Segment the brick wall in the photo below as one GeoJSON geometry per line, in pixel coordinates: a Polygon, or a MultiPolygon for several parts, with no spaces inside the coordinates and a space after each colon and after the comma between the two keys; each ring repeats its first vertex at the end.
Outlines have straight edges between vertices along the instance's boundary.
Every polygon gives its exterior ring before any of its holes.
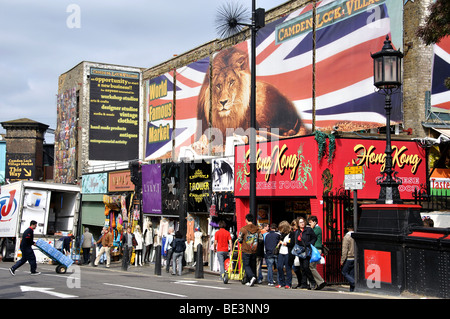
{"type": "Polygon", "coordinates": [[[426,46],[422,40],[416,36],[417,28],[422,25],[428,13],[427,9],[432,0],[415,0],[414,2],[408,1],[404,6],[404,40],[403,79],[403,91],[404,129],[413,128],[413,137],[424,137],[426,133],[422,126],[422,122],[426,120],[425,109],[425,92],[431,89],[432,52],[432,46],[426,46]]]}

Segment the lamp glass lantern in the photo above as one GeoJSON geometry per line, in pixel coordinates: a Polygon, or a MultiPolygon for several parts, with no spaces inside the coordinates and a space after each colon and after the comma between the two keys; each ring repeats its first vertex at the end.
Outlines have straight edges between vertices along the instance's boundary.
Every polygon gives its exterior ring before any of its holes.
{"type": "Polygon", "coordinates": [[[393,89],[397,88],[401,86],[402,79],[401,66],[401,61],[403,57],[403,53],[398,50],[394,50],[389,39],[389,37],[387,34],[382,50],[371,55],[373,59],[374,75],[374,85],[379,89],[393,89]]]}

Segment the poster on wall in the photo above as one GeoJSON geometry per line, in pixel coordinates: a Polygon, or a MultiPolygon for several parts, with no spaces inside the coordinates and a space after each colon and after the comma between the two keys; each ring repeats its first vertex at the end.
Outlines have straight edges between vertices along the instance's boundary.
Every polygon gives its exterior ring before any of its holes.
{"type": "MultiPolygon", "coordinates": [[[[185,149],[190,147],[195,141],[197,126],[197,121],[199,102],[202,98],[200,92],[205,77],[208,73],[209,62],[210,60],[208,57],[189,64],[176,70],[176,132],[175,159],[180,156],[187,155],[185,149]]],[[[193,150],[199,154],[208,154],[208,149],[204,147],[204,143],[194,144],[193,150]]],[[[206,126],[200,130],[204,131],[210,127],[206,126]]]]}
{"type": "Polygon", "coordinates": [[[433,45],[434,56],[433,57],[432,82],[431,91],[431,111],[433,112],[450,113],[450,90],[446,87],[445,82],[450,73],[450,36],[446,36],[437,43],[433,45]]]}
{"type": "MultiPolygon", "coordinates": [[[[183,148],[189,148],[195,140],[195,136],[197,127],[197,118],[199,93],[209,64],[209,58],[205,58],[188,65],[149,80],[146,84],[148,101],[147,114],[148,119],[146,137],[146,160],[169,158],[173,158],[178,159],[181,150],[181,156],[186,154],[183,148]],[[175,154],[172,154],[173,150],[172,141],[175,135],[175,154]],[[176,118],[174,122],[174,114],[176,114],[176,118]],[[174,84],[176,92],[174,93],[174,84]]],[[[199,146],[196,151],[200,154],[208,151],[199,146]]]]}
{"type": "MultiPolygon", "coordinates": [[[[373,90],[373,63],[370,53],[381,50],[386,34],[390,36],[396,49],[402,46],[402,2],[393,0],[381,0],[360,2],[351,0],[319,1],[315,18],[317,22],[315,58],[316,78],[313,82],[312,6],[308,5],[268,24],[258,31],[256,42],[256,103],[257,141],[261,140],[305,135],[311,132],[314,119],[316,128],[330,130],[337,126],[339,131],[352,131],[385,126],[384,98],[373,90]],[[313,102],[313,83],[316,94],[313,102]]],[[[212,79],[207,71],[199,96],[198,127],[205,128],[210,123],[216,133],[210,143],[219,151],[218,145],[225,145],[226,136],[248,136],[250,124],[249,106],[250,100],[250,68],[249,63],[250,39],[216,53],[212,59],[212,79]],[[213,104],[209,107],[209,92],[213,104]]],[[[402,106],[399,96],[393,97],[391,121],[401,122],[402,106]]],[[[199,129],[196,138],[196,146],[209,137],[199,129]]]]}
{"type": "Polygon", "coordinates": [[[170,216],[182,216],[184,212],[185,206],[184,207],[185,199],[184,193],[185,191],[185,183],[182,177],[181,164],[171,163],[162,163],[161,166],[161,187],[162,209],[162,214],[170,216]]]}
{"type": "MultiPolygon", "coordinates": [[[[374,92],[373,79],[373,61],[370,54],[381,50],[387,34],[389,34],[396,49],[402,46],[402,6],[399,1],[381,0],[360,3],[352,0],[340,0],[336,1],[324,1],[318,4],[316,10],[316,37],[315,66],[316,70],[315,93],[315,126],[324,130],[330,130],[337,125],[340,131],[352,131],[373,128],[385,125],[384,103],[383,96],[374,92]]],[[[312,120],[312,84],[307,75],[312,73],[312,6],[307,6],[291,14],[281,23],[275,26],[276,41],[272,58],[268,58],[266,66],[260,66],[260,73],[270,74],[271,64],[278,65],[288,73],[293,84],[286,86],[286,92],[292,99],[304,119],[310,124],[312,120]],[[300,79],[308,79],[305,86],[298,87],[298,83],[305,83],[300,79]]],[[[400,98],[393,101],[392,121],[401,121],[401,109],[400,98]]]]}
{"type": "Polygon", "coordinates": [[[174,108],[173,93],[173,72],[169,72],[165,74],[152,79],[146,82],[147,94],[147,99],[148,103],[147,108],[147,120],[148,118],[146,133],[146,160],[167,158],[171,158],[172,152],[173,117],[174,108]]]}
{"type": "Polygon", "coordinates": [[[98,173],[94,174],[87,174],[82,176],[82,194],[106,194],[108,191],[108,174],[106,173],[98,173]]]}
{"type": "Polygon", "coordinates": [[[212,176],[212,192],[226,192],[234,190],[234,158],[221,158],[219,159],[213,159],[211,165],[212,173],[211,178],[212,176]]]}
{"type": "Polygon", "coordinates": [[[188,164],[188,176],[187,180],[188,186],[188,212],[208,212],[208,207],[212,204],[210,203],[211,193],[211,165],[203,161],[202,163],[194,163],[188,164]]]}
{"type": "Polygon", "coordinates": [[[89,160],[125,161],[138,158],[139,134],[139,103],[140,81],[140,74],[136,72],[129,72],[105,69],[91,68],[90,75],[90,102],[89,149],[89,160]]]}
{"type": "Polygon", "coordinates": [[[151,164],[142,166],[142,191],[143,213],[146,214],[162,214],[161,201],[161,164],[151,164]]]}
{"type": "Polygon", "coordinates": [[[257,209],[257,225],[260,226],[264,223],[266,224],[270,224],[270,205],[266,204],[258,204],[257,209]]]}
{"type": "Polygon", "coordinates": [[[57,96],[57,126],[55,132],[55,144],[54,177],[54,181],[57,183],[66,183],[70,184],[75,183],[76,175],[76,151],[77,129],[77,93],[75,87],[58,95],[57,96]]]}

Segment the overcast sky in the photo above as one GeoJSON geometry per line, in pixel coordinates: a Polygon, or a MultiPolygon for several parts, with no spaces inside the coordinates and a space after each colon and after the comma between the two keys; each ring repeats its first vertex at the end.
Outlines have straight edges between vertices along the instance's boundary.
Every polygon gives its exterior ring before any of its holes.
{"type": "MultiPolygon", "coordinates": [[[[215,28],[215,20],[218,8],[224,3],[237,2],[247,7],[250,13],[252,1],[248,0],[60,0],[0,0],[0,122],[24,118],[28,118],[49,125],[51,129],[56,129],[56,100],[58,77],[82,61],[87,61],[149,68],[172,58],[174,54],[181,54],[218,37],[215,28]]],[[[256,6],[269,10],[288,1],[286,0],[256,0],[256,6]]],[[[47,135],[46,141],[52,143],[54,138],[47,135]]],[[[0,133],[5,133],[4,129],[0,125],[0,133]]]]}

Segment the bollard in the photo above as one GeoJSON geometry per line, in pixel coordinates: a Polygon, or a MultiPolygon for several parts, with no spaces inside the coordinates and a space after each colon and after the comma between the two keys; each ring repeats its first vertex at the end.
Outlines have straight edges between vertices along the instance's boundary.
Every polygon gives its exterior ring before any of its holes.
{"type": "Polygon", "coordinates": [[[157,245],[155,249],[155,271],[155,275],[161,276],[161,245],[157,245]]]}
{"type": "Polygon", "coordinates": [[[197,248],[196,261],[195,274],[195,278],[204,278],[203,267],[203,253],[202,244],[198,244],[197,248]]]}
{"type": "Polygon", "coordinates": [[[129,256],[128,248],[126,245],[123,247],[123,251],[122,266],[122,270],[126,271],[128,270],[129,256]]]}
{"type": "Polygon", "coordinates": [[[95,261],[96,257],[96,250],[97,246],[95,243],[94,246],[93,246],[91,251],[92,251],[90,258],[90,262],[91,266],[94,266],[95,261]]]}

